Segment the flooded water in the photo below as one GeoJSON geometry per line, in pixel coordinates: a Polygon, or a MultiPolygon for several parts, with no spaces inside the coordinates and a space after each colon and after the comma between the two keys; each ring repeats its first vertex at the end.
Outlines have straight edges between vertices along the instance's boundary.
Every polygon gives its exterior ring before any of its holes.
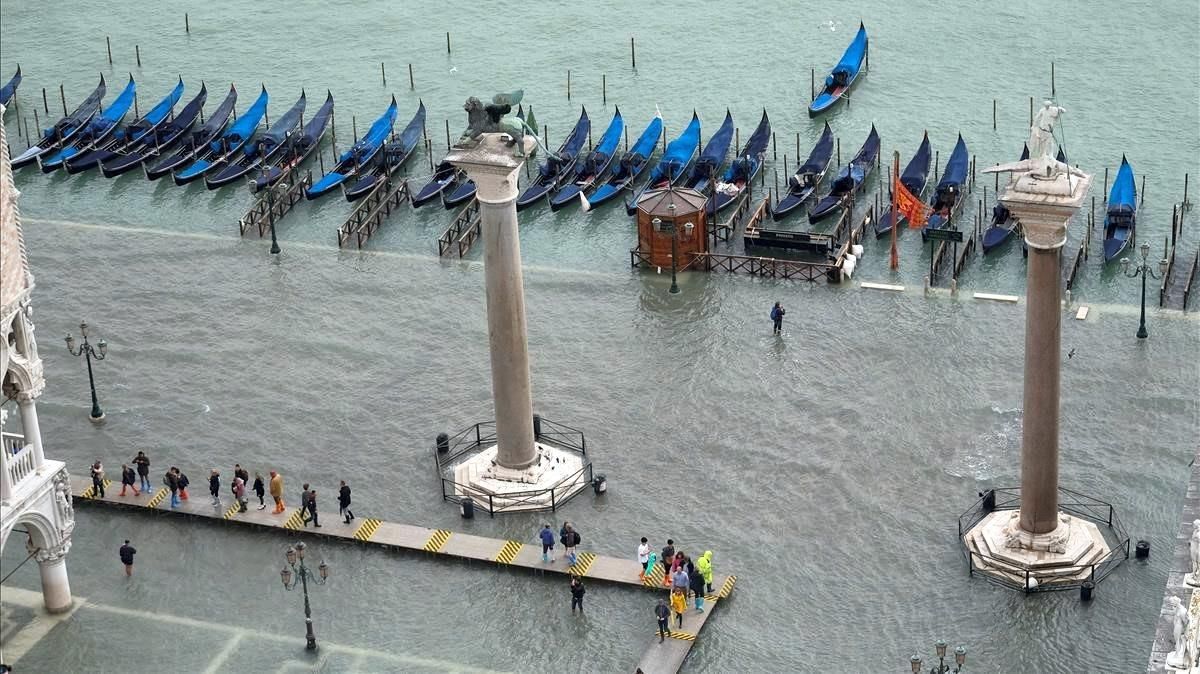
{"type": "MultiPolygon", "coordinates": [[[[673,296],[665,276],[627,269],[634,224],[614,207],[588,214],[537,207],[521,214],[536,409],[546,417],[582,429],[610,493],[580,497],[555,517],[580,523],[588,549],[633,556],[639,536],[714,551],[719,569],[739,575],[738,590],[706,626],[686,671],[901,671],[939,637],[968,647],[971,671],[1127,672],[1144,668],[1200,416],[1200,323],[1182,312],[1150,309],[1148,340],[1136,340],[1138,284],[1090,258],[1074,295],[1093,309],[1087,321],[1064,321],[1062,456],[1062,485],[1112,501],[1133,537],[1151,539],[1156,554],[1121,566],[1086,606],[1072,593],[1027,597],[969,578],[955,539],[956,518],[983,488],[1018,483],[1024,307],[919,293],[928,261],[910,232],[902,237],[902,270],[892,277],[884,246],[871,243],[855,280],[900,281],[905,294],[689,272],[673,296]],[[766,310],[777,299],[789,307],[784,336],[772,337],[766,310]]],[[[522,86],[556,145],[585,104],[596,125],[606,124],[615,103],[637,131],[660,106],[673,136],[696,107],[710,134],[728,106],[745,138],[765,106],[777,132],[778,157],[766,170],[794,165],[796,133],[805,155],[822,127],[806,116],[808,70],[833,64],[862,18],[871,32],[871,70],[830,120],[848,158],[876,123],[886,156],[912,153],[925,128],[944,160],[960,131],[981,166],[1013,158],[1027,134],[1028,99],[1048,95],[1051,59],[1071,161],[1101,177],[1125,155],[1147,182],[1139,230],[1157,246],[1200,154],[1200,76],[1194,68],[1162,67],[1200,49],[1195,5],[1102,2],[1063,25],[1063,7],[1030,2],[985,8],[924,3],[738,9],[711,2],[641,10],[633,3],[539,7],[524,18],[500,3],[423,5],[418,16],[398,5],[297,3],[284,10],[237,4],[48,5],[10,1],[0,7],[0,79],[22,64],[21,104],[4,117],[17,151],[14,127],[63,82],[70,103],[80,100],[104,71],[113,89],[129,69],[138,78],[143,109],[181,74],[192,92],[203,78],[213,93],[232,80],[244,95],[265,81],[276,115],[305,87],[311,99],[328,86],[337,98],[339,148],[397,96],[403,120],[424,100],[436,161],[444,150],[444,119],[459,133],[463,98],[522,86]],[[629,34],[637,35],[637,71],[629,65],[629,34]],[[106,64],[104,35],[112,36],[114,67],[106,64]],[[467,20],[474,11],[508,20],[467,20]]],[[[140,449],[197,477],[212,467],[282,470],[291,484],[351,482],[359,515],[532,541],[537,515],[463,521],[439,496],[431,458],[433,436],[491,418],[480,251],[461,262],[436,260],[436,237],[451,219],[442,209],[401,210],[361,252],[337,251],[334,232],[350,208],[337,196],[299,206],[278,228],[284,253],[272,261],[264,241],[237,236],[236,221],[251,200],[243,188],[210,191],[126,177],[45,175],[27,168],[17,174],[27,244],[37,283],[34,314],[49,386],[38,406],[47,452],[78,472],[97,456],[114,467],[140,449]],[[86,373],[58,341],[83,318],[110,342],[110,357],[95,368],[106,424],[89,425],[86,373]]],[[[231,642],[240,668],[285,670],[300,662],[300,600],[277,587],[285,536],[82,507],[69,562],[74,593],[92,602],[34,646],[20,662],[29,671],[159,671],[168,657],[183,671],[201,671],[231,642]],[[138,574],[126,582],[114,554],[126,536],[139,547],[138,574]],[[119,664],[112,654],[133,636],[147,654],[119,664]]],[[[592,585],[587,619],[571,619],[567,589],[550,579],[351,546],[314,543],[336,574],[312,596],[325,671],[630,671],[651,634],[651,597],[636,591],[592,585]]],[[[960,283],[970,290],[1022,293],[1025,272],[1018,245],[993,258],[971,260],[960,283]]],[[[36,589],[37,567],[28,563],[6,583],[36,589]]],[[[5,573],[25,556],[14,543],[2,554],[5,573]]],[[[421,152],[408,169],[420,181],[431,159],[421,152]]],[[[1196,244],[1194,210],[1184,236],[1196,244]]]]}

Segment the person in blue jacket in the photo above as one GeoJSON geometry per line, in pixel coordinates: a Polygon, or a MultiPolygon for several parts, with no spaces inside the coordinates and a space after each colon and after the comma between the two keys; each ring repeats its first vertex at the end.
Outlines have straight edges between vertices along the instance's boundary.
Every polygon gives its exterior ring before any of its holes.
{"type": "Polygon", "coordinates": [[[554,557],[553,552],[554,548],[555,536],[550,524],[545,524],[539,535],[542,544],[543,552],[543,562],[554,562],[554,557]]]}
{"type": "Polygon", "coordinates": [[[781,334],[783,318],[786,312],[786,310],[782,307],[780,302],[776,302],[771,310],[770,314],[774,327],[773,334],[781,334]]]}

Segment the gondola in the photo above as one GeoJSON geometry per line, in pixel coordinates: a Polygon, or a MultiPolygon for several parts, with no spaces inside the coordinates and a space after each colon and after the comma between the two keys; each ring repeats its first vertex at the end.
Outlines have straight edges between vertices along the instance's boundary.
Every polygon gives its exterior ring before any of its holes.
{"type": "Polygon", "coordinates": [[[91,118],[74,136],[69,143],[64,144],[58,151],[52,154],[48,153],[37,157],[42,173],[49,173],[61,168],[65,161],[82,151],[86,152],[105,142],[113,133],[133,105],[136,95],[136,84],[131,74],[128,82],[109,107],[102,110],[91,118]]]}
{"type": "MultiPolygon", "coordinates": [[[[1004,205],[997,200],[992,209],[992,217],[989,225],[982,234],[981,241],[981,248],[984,255],[1007,241],[1015,231],[1018,225],[1018,221],[1004,205]]],[[[1029,150],[1026,144],[1019,159],[1023,161],[1029,159],[1029,150]]],[[[1066,157],[1060,152],[1059,157],[1066,157]]]]}
{"type": "Polygon", "coordinates": [[[657,113],[632,147],[623,154],[616,167],[602,184],[589,196],[580,191],[582,207],[585,212],[617,196],[623,190],[630,187],[647,166],[649,158],[663,133],[663,120],[657,113]]]}
{"type": "Polygon", "coordinates": [[[370,167],[391,132],[396,117],[397,105],[394,96],[383,114],[374,121],[366,133],[350,148],[342,153],[334,167],[311,186],[305,190],[305,199],[312,200],[318,198],[344,182],[359,175],[365,169],[370,167]]]}
{"type": "Polygon", "coordinates": [[[666,149],[652,170],[648,180],[626,204],[627,215],[634,215],[637,209],[636,205],[642,195],[649,190],[666,188],[676,182],[689,167],[697,153],[701,132],[701,123],[695,111],[691,121],[677,137],[667,145],[666,149]]]}
{"type": "Polygon", "coordinates": [[[575,126],[560,146],[557,152],[549,156],[538,168],[538,174],[534,179],[518,197],[516,201],[517,210],[522,210],[538,202],[572,175],[575,163],[588,137],[590,130],[590,120],[584,107],[575,126]]]}
{"type": "Polygon", "coordinates": [[[14,95],[23,78],[20,65],[18,64],[16,72],[8,82],[0,88],[0,105],[7,106],[14,95]]]}
{"type": "Polygon", "coordinates": [[[117,130],[105,141],[93,144],[93,149],[84,149],[68,158],[65,163],[65,168],[69,174],[76,174],[97,166],[100,161],[115,156],[115,151],[131,147],[137,147],[147,138],[152,139],[157,132],[168,120],[184,89],[181,77],[174,88],[144,116],[117,130]]]}
{"type": "Polygon", "coordinates": [[[447,189],[453,190],[464,176],[458,168],[443,160],[435,169],[431,180],[418,191],[411,201],[414,208],[419,207],[438,197],[447,189]]]}
{"type": "Polygon", "coordinates": [[[930,214],[922,233],[922,240],[926,242],[928,229],[948,229],[962,205],[963,188],[968,178],[970,160],[967,148],[960,134],[930,201],[930,214]]]}
{"type": "Polygon", "coordinates": [[[331,93],[327,91],[327,98],[314,116],[297,133],[293,133],[287,140],[285,151],[274,158],[273,164],[264,167],[260,164],[259,169],[250,176],[250,190],[254,193],[276,183],[288,172],[303,162],[316,150],[328,127],[334,108],[334,100],[331,93]]]}
{"type": "Polygon", "coordinates": [[[386,179],[405,164],[410,159],[417,144],[420,140],[424,129],[426,118],[426,107],[420,102],[416,112],[399,136],[393,141],[386,143],[383,148],[381,157],[371,172],[361,177],[352,185],[344,190],[347,201],[353,201],[369,193],[382,181],[386,179]]]}
{"type": "Polygon", "coordinates": [[[833,107],[836,102],[841,99],[856,80],[861,70],[866,53],[869,47],[867,32],[861,21],[857,33],[840,60],[825,79],[824,87],[811,103],[808,109],[811,118],[833,107]]]}
{"type": "Polygon", "coordinates": [[[826,175],[834,151],[835,141],[830,125],[826,122],[821,135],[811,151],[805,163],[797,167],[796,172],[788,178],[788,192],[783,198],[779,199],[772,212],[773,221],[779,221],[796,211],[813,196],[826,175]]]}
{"type": "Polygon", "coordinates": [[[616,108],[611,122],[599,141],[582,162],[576,161],[573,170],[573,175],[569,182],[558,189],[550,198],[551,211],[556,211],[577,201],[580,194],[605,177],[616,155],[624,127],[624,122],[618,107],[616,108]]]}
{"type": "Polygon", "coordinates": [[[233,158],[239,150],[246,145],[255,134],[261,121],[265,114],[269,97],[264,85],[256,101],[217,138],[209,143],[197,153],[190,164],[171,173],[174,183],[181,186],[192,182],[214,167],[219,166],[233,158]]]}
{"type": "Polygon", "coordinates": [[[99,84],[95,89],[76,109],[56,123],[53,127],[43,130],[42,135],[38,142],[10,160],[12,170],[17,169],[34,162],[43,154],[68,144],[74,137],[100,109],[100,104],[106,92],[106,87],[103,75],[101,75],[99,84]]]}
{"type": "MultiPolygon", "coordinates": [[[[116,177],[160,155],[163,151],[168,150],[185,134],[189,132],[199,118],[207,98],[206,86],[202,84],[201,90],[197,94],[182,110],[153,133],[142,137],[139,142],[125,148],[111,152],[109,156],[98,158],[101,173],[108,178],[116,177]]],[[[227,107],[226,118],[236,95],[231,86],[229,97],[223,105],[227,107]]]]}
{"type": "Polygon", "coordinates": [[[456,182],[441,192],[442,202],[444,208],[448,210],[453,209],[474,199],[476,195],[476,185],[463,171],[456,182]]]}
{"type": "MultiPolygon", "coordinates": [[[[204,174],[206,188],[212,190],[228,184],[281,156],[287,150],[292,135],[298,132],[306,105],[306,94],[302,89],[302,94],[293,106],[263,133],[250,142],[245,144],[226,161],[211,168],[204,174]]],[[[333,99],[330,94],[327,100],[333,99]]]]}
{"type": "Polygon", "coordinates": [[[715,183],[725,162],[729,147],[733,140],[734,122],[729,109],[721,126],[709,139],[708,143],[703,147],[684,184],[687,187],[706,194],[715,183]]]}
{"type": "Polygon", "coordinates": [[[1137,196],[1134,174],[1131,166],[1123,154],[1122,161],[1110,190],[1105,219],[1104,252],[1106,262],[1119,258],[1129,244],[1134,235],[1136,226],[1137,196]]]}
{"type": "MultiPolygon", "coordinates": [[[[909,193],[918,199],[922,199],[928,180],[929,173],[932,165],[932,155],[931,146],[926,132],[916,152],[907,164],[899,179],[909,193]]],[[[903,213],[894,213],[890,201],[880,217],[873,222],[876,239],[882,237],[890,233],[894,227],[899,229],[907,220],[903,213]]],[[[892,190],[889,184],[889,196],[892,190]]]]}
{"type": "Polygon", "coordinates": [[[873,124],[871,130],[864,144],[847,166],[841,169],[834,180],[829,194],[824,197],[810,209],[809,218],[810,223],[814,224],[830,214],[839,207],[844,207],[846,199],[862,189],[868,176],[875,167],[881,141],[873,124]]]}
{"type": "Polygon", "coordinates": [[[771,139],[771,126],[765,109],[758,125],[739,154],[716,185],[712,199],[712,211],[718,212],[733,203],[752,182],[760,171],[765,159],[765,151],[771,139]]]}

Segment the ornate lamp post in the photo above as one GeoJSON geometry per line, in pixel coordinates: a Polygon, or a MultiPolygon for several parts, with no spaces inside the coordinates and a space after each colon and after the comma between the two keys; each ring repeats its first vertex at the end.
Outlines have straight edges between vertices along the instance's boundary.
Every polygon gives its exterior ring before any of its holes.
{"type": "Polygon", "coordinates": [[[1148,338],[1148,332],[1146,328],[1146,280],[1148,276],[1158,280],[1167,272],[1168,260],[1164,258],[1158,262],[1158,274],[1155,274],[1153,269],[1148,263],[1148,257],[1150,246],[1147,242],[1139,245],[1141,260],[1136,268],[1130,269],[1131,261],[1127,256],[1121,259],[1122,270],[1127,277],[1134,278],[1141,276],[1142,280],[1141,287],[1141,303],[1140,324],[1136,336],[1140,339],[1148,338]]]}
{"type": "Polygon", "coordinates": [[[328,578],[329,566],[322,560],[318,567],[318,574],[313,574],[304,563],[306,548],[306,543],[299,542],[285,550],[285,557],[288,565],[283,567],[280,572],[283,585],[289,591],[294,589],[299,582],[303,590],[306,631],[306,650],[317,650],[317,644],[313,630],[310,602],[308,592],[308,585],[309,581],[322,586],[328,578]]]}
{"type": "Polygon", "coordinates": [[[87,364],[87,369],[91,394],[92,408],[90,414],[90,421],[95,422],[101,421],[105,416],[98,403],[91,362],[93,358],[97,360],[104,360],[107,354],[107,343],[104,339],[100,339],[97,345],[98,349],[92,347],[88,340],[88,326],[86,322],[81,322],[79,326],[82,342],[76,350],[74,336],[69,333],[64,337],[69,352],[75,356],[83,356],[87,364]]]}
{"type": "MultiPolygon", "coordinates": [[[[929,674],[946,674],[952,672],[956,674],[962,671],[966,660],[966,649],[962,646],[955,647],[954,656],[955,666],[953,670],[945,661],[947,648],[947,642],[939,640],[935,645],[935,652],[939,662],[928,670],[929,674]]],[[[919,655],[913,655],[910,660],[912,674],[923,674],[923,662],[919,655]]]]}
{"type": "Polygon", "coordinates": [[[276,235],[274,207],[276,190],[279,189],[287,190],[289,186],[286,183],[280,182],[275,185],[268,187],[269,212],[268,214],[271,236],[271,244],[270,253],[277,256],[281,251],[276,235]]]}

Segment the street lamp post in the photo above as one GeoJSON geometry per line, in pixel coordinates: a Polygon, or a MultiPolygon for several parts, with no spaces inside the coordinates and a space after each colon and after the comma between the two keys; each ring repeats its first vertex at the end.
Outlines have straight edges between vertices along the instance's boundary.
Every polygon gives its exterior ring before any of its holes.
{"type": "Polygon", "coordinates": [[[309,580],[321,586],[326,582],[329,571],[328,565],[322,560],[318,567],[318,573],[314,575],[304,563],[305,554],[307,546],[304,542],[299,542],[285,550],[285,557],[288,565],[283,567],[280,572],[282,583],[286,590],[293,590],[297,584],[301,585],[303,593],[306,630],[306,650],[315,651],[317,647],[311,616],[311,609],[308,591],[309,580]]]}
{"type": "Polygon", "coordinates": [[[269,210],[268,215],[271,237],[271,244],[270,253],[277,256],[281,251],[276,235],[274,207],[276,190],[281,188],[285,190],[289,187],[287,184],[281,182],[273,186],[268,186],[268,192],[269,210]]]}
{"type": "MultiPolygon", "coordinates": [[[[950,673],[957,674],[961,672],[965,664],[966,658],[966,648],[959,645],[954,651],[954,669],[945,661],[947,648],[947,642],[940,640],[935,643],[935,653],[939,663],[928,670],[929,674],[946,674],[950,673]]],[[[923,674],[923,662],[919,655],[913,655],[910,660],[912,674],[923,674]]]]}
{"type": "Polygon", "coordinates": [[[1122,270],[1128,278],[1142,277],[1141,289],[1141,301],[1140,324],[1136,336],[1140,339],[1148,338],[1148,332],[1146,328],[1146,281],[1148,276],[1157,280],[1161,278],[1167,272],[1168,260],[1164,258],[1158,262],[1158,274],[1155,274],[1153,268],[1148,263],[1148,257],[1150,246],[1147,242],[1139,246],[1141,260],[1137,267],[1130,270],[1131,261],[1127,256],[1121,259],[1122,270]]]}
{"type": "Polygon", "coordinates": [[[98,403],[98,399],[94,382],[94,377],[91,362],[93,358],[98,361],[106,359],[107,351],[107,343],[104,339],[100,339],[95,349],[88,341],[88,326],[86,322],[81,322],[79,326],[82,340],[77,350],[75,347],[75,339],[69,332],[65,337],[66,346],[71,354],[78,357],[82,355],[86,360],[91,395],[92,407],[90,414],[90,421],[95,422],[102,421],[105,416],[98,403]]]}

